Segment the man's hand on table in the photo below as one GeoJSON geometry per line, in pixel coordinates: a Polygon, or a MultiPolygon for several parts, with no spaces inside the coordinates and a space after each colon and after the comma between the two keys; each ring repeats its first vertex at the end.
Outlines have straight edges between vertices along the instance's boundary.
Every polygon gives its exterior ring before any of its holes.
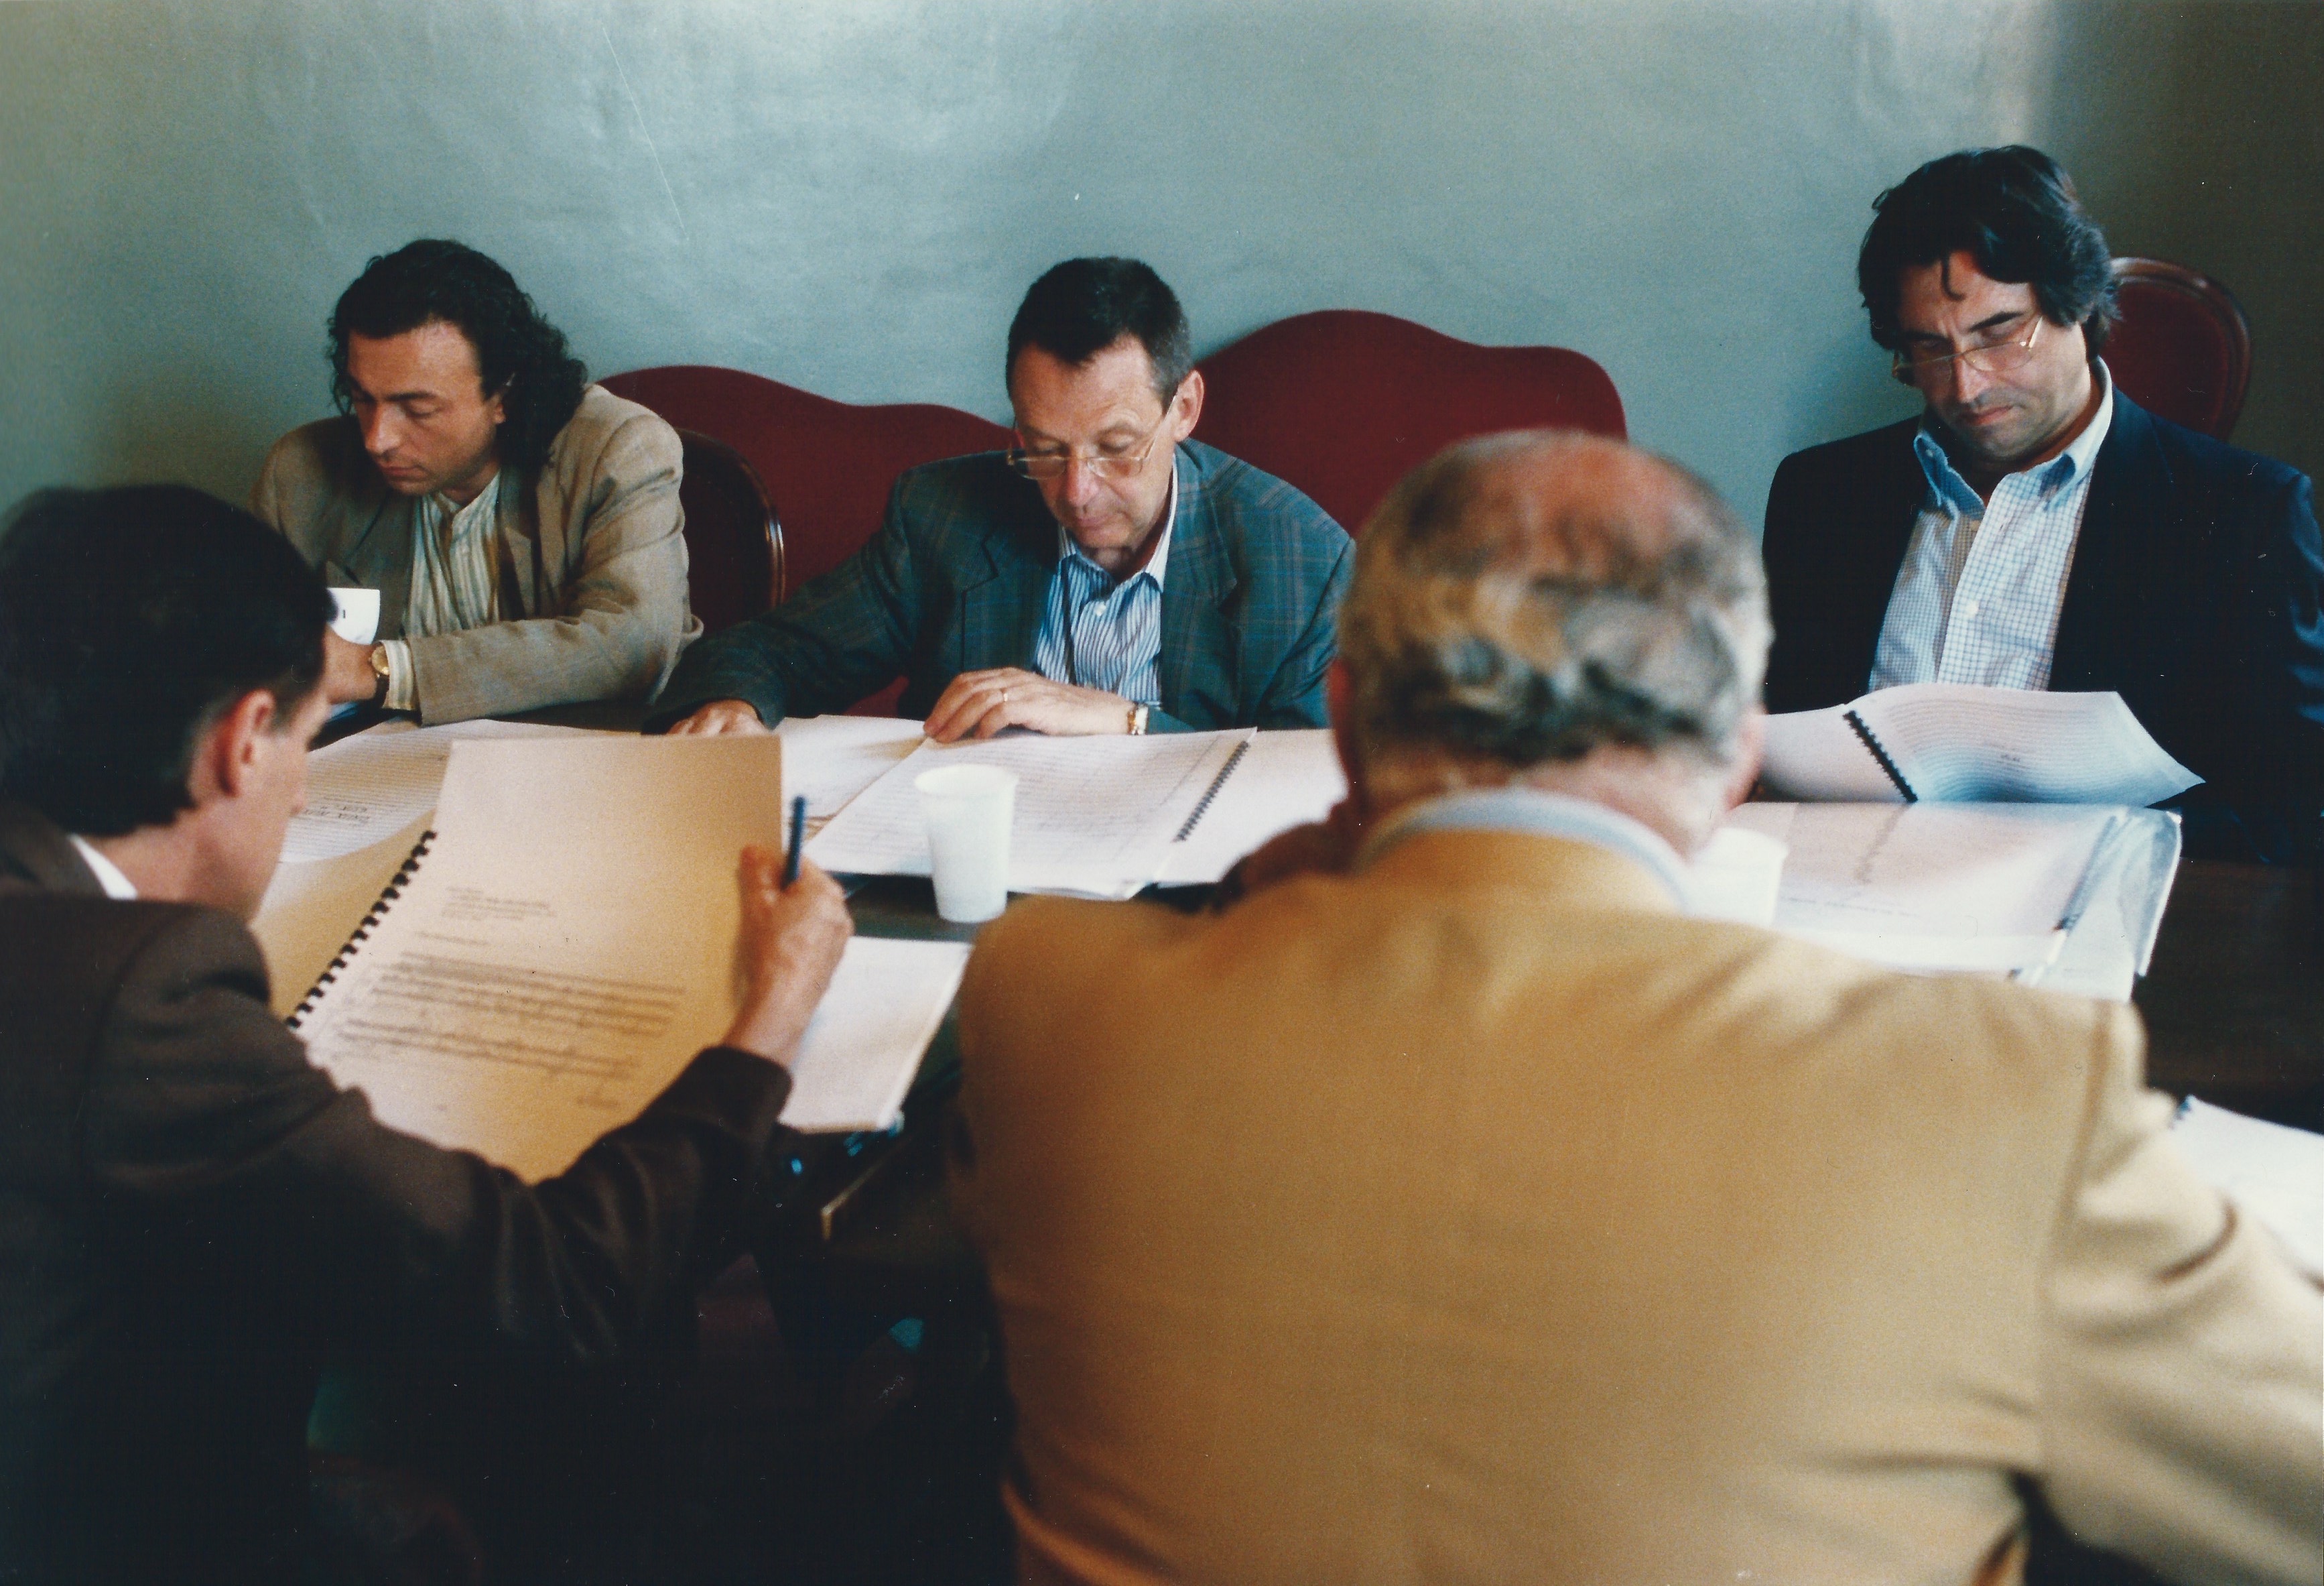
{"type": "Polygon", "coordinates": [[[989,738],[1009,726],[1056,736],[1090,736],[1129,732],[1132,704],[1120,695],[1059,682],[1019,668],[1000,668],[960,673],[936,700],[923,728],[928,737],[945,744],[968,737],[989,738]]]}
{"type": "Polygon", "coordinates": [[[1223,910],[1245,896],[1296,876],[1311,874],[1344,874],[1351,869],[1367,832],[1352,800],[1342,800],[1322,821],[1296,827],[1280,833],[1237,863],[1213,891],[1211,905],[1213,911],[1223,910]]]}
{"type": "Polygon", "coordinates": [[[669,736],[765,735],[772,730],[764,724],[754,707],[736,698],[710,701],[668,728],[669,736]]]}
{"type": "Polygon", "coordinates": [[[811,863],[803,863],[798,879],[788,887],[782,886],[783,855],[755,845],[742,849],[739,867],[742,908],[738,948],[746,982],[741,1008],[722,1043],[788,1066],[796,1055],[798,1042],[826,988],[854,928],[842,890],[827,874],[811,863]]]}
{"type": "Polygon", "coordinates": [[[374,645],[351,643],[326,628],[323,637],[325,653],[322,680],[327,700],[333,704],[370,701],[378,691],[378,678],[369,657],[374,645]]]}

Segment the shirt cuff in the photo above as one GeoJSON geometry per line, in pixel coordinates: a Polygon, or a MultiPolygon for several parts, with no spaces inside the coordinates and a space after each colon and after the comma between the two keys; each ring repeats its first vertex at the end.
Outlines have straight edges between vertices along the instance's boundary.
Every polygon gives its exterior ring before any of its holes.
{"type": "Polygon", "coordinates": [[[400,638],[381,641],[388,663],[389,682],[383,707],[393,710],[411,710],[415,709],[416,681],[407,643],[400,638]]]}

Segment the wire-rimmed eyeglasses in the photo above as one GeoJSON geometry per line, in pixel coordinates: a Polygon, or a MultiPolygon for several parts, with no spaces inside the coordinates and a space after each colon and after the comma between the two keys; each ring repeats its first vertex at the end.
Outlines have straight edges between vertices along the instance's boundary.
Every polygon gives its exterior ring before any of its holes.
{"type": "Polygon", "coordinates": [[[1146,463],[1171,412],[1168,406],[1141,441],[1132,441],[1084,453],[1063,450],[1034,450],[1019,447],[1005,452],[1006,463],[1020,475],[1040,482],[1063,477],[1071,464],[1077,461],[1100,478],[1116,479],[1131,476],[1146,463]]]}
{"type": "Polygon", "coordinates": [[[1998,341],[1945,353],[1895,351],[1892,355],[1892,376],[1903,384],[1922,385],[1945,376],[1953,364],[1987,375],[2005,375],[2022,369],[2030,360],[2046,316],[2036,311],[2022,333],[1998,341]]]}

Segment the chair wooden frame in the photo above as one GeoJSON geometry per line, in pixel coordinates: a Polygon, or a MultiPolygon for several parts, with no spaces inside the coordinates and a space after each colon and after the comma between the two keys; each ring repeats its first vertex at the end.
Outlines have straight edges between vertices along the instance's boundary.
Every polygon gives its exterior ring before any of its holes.
{"type": "Polygon", "coordinates": [[[2117,256],[2111,261],[2117,287],[2163,292],[2196,305],[2221,331],[2228,351],[2216,420],[2203,428],[2216,439],[2225,441],[2232,431],[2245,405],[2252,364],[2252,339],[2248,320],[2233,293],[2220,283],[2192,269],[2169,262],[2139,256],[2117,256]]]}
{"type": "Polygon", "coordinates": [[[755,517],[759,520],[768,557],[769,575],[766,610],[781,604],[788,592],[786,541],[780,521],[759,472],[739,450],[724,441],[696,430],[678,428],[687,478],[706,478],[708,470],[697,476],[697,459],[708,459],[739,482],[747,485],[755,498],[755,517]]]}

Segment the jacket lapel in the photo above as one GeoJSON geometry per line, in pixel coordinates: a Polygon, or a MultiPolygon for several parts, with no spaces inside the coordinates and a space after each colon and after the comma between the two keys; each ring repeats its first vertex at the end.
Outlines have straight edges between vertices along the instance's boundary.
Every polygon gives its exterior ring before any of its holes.
{"type": "Polygon", "coordinates": [[[25,882],[44,892],[102,896],[103,886],[63,831],[38,811],[23,804],[0,803],[0,875],[25,882]]]}
{"type": "MultiPolygon", "coordinates": [[[[543,519],[534,498],[537,490],[546,490],[554,470],[544,469],[540,481],[513,477],[495,480],[499,488],[495,505],[495,554],[499,558],[503,609],[510,619],[540,613],[540,596],[544,580],[543,556],[564,565],[566,546],[544,546],[539,528],[543,519]]],[[[561,522],[567,514],[549,514],[549,521],[561,522]]]]}
{"type": "Polygon", "coordinates": [[[2169,498],[2172,478],[2149,416],[2116,387],[2111,428],[2098,450],[2060,612],[2050,685],[2052,691],[2074,691],[2116,687],[2123,669],[2109,651],[2108,635],[2121,635],[2136,626],[2132,596],[2141,565],[2155,565],[2148,555],[2157,532],[2161,504],[2169,498]]]}
{"type": "Polygon", "coordinates": [[[357,497],[350,509],[346,551],[340,559],[327,559],[322,570],[327,583],[379,589],[382,598],[378,637],[401,637],[410,587],[413,505],[411,499],[384,489],[373,473],[373,489],[357,497]]]}
{"type": "Polygon", "coordinates": [[[982,537],[982,568],[962,589],[961,652],[955,659],[955,672],[1032,665],[1047,600],[1057,560],[1056,523],[1029,485],[1030,507],[1011,513],[1005,533],[982,537]]]}
{"type": "Polygon", "coordinates": [[[1894,450],[1872,469],[1851,567],[1855,588],[1839,593],[1831,603],[1831,620],[1849,624],[1845,645],[1845,681],[1837,697],[1844,699],[1861,693],[1868,684],[1890,599],[1930,487],[1914,444],[1921,424],[1917,418],[1895,427],[1894,450]]]}
{"type": "Polygon", "coordinates": [[[1176,456],[1178,503],[1163,593],[1157,680],[1163,712],[1196,726],[1229,724],[1239,718],[1234,633],[1223,613],[1238,585],[1197,458],[1182,446],[1176,456]]]}

